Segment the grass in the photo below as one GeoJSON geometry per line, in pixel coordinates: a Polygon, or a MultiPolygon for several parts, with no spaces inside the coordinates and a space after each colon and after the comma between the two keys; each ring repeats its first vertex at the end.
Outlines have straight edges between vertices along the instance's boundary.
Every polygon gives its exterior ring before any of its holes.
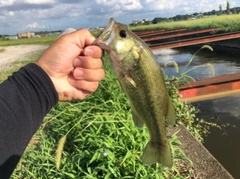
{"type": "MultiPolygon", "coordinates": [[[[30,144],[13,175],[11,179],[36,178],[40,179],[53,178],[110,178],[160,178],[174,178],[179,179],[184,178],[188,178],[190,174],[181,176],[181,169],[174,165],[172,169],[165,168],[158,164],[149,166],[144,166],[140,159],[141,154],[148,140],[148,132],[146,128],[138,129],[133,125],[129,102],[122,91],[110,66],[108,57],[104,56],[106,77],[100,84],[99,88],[94,94],[89,96],[84,101],[77,101],[60,103],[51,110],[44,120],[44,122],[40,129],[33,138],[34,144],[30,144]],[[56,155],[61,158],[56,159],[56,155]]],[[[176,94],[176,89],[171,88],[170,94],[172,95],[174,103],[179,109],[177,113],[178,119],[182,118],[190,120],[193,120],[196,110],[191,107],[181,103],[181,110],[179,106],[180,101],[176,100],[180,97],[176,94]],[[182,114],[189,110],[184,110],[186,107],[192,111],[185,114],[182,114]]],[[[175,163],[183,159],[188,160],[184,153],[179,147],[180,142],[174,134],[170,139],[170,143],[175,163]]]]}
{"type": "Polygon", "coordinates": [[[156,29],[154,30],[161,29],[171,30],[185,28],[189,30],[193,30],[204,29],[208,28],[221,27],[221,30],[226,31],[236,31],[240,30],[240,15],[238,14],[236,15],[227,15],[217,16],[205,18],[198,19],[192,20],[179,21],[171,22],[167,22],[158,24],[144,25],[133,27],[131,27],[131,30],[149,30],[156,29]]]}
{"type": "MultiPolygon", "coordinates": [[[[178,167],[179,161],[184,160],[190,161],[185,155],[183,151],[179,148],[180,142],[175,134],[169,139],[174,161],[174,165],[171,170],[158,164],[147,166],[143,165],[140,159],[141,154],[148,140],[148,132],[146,128],[140,129],[136,128],[133,123],[129,102],[122,91],[110,66],[108,56],[104,56],[106,77],[100,84],[99,88],[94,94],[89,96],[84,101],[61,102],[56,105],[45,118],[41,127],[34,136],[11,178],[14,179],[25,179],[36,178],[40,179],[55,178],[94,178],[98,179],[117,178],[152,178],[161,179],[165,178],[182,179],[191,177],[191,170],[182,174],[182,169],[178,167]]],[[[189,104],[185,102],[180,102],[177,85],[180,80],[176,78],[172,79],[165,79],[177,113],[177,124],[184,124],[200,141],[203,133],[207,132],[207,128],[202,120],[196,119],[196,115],[199,111],[189,104]]],[[[25,64],[33,61],[41,54],[39,53],[31,56],[26,60],[15,62],[13,69],[1,73],[0,80],[3,81],[9,75],[25,64]]]]}
{"type": "Polygon", "coordinates": [[[0,46],[4,46],[19,45],[28,44],[26,45],[33,44],[51,44],[58,36],[59,35],[54,35],[52,36],[43,37],[37,38],[25,38],[13,40],[0,40],[0,46]]]}
{"type": "MultiPolygon", "coordinates": [[[[108,56],[104,56],[104,66],[106,74],[105,79],[101,82],[97,91],[82,101],[64,102],[59,102],[49,113],[45,118],[41,127],[33,137],[11,178],[14,179],[25,179],[36,178],[40,179],[55,178],[76,178],[97,179],[120,178],[128,178],[161,179],[165,178],[180,179],[191,178],[191,171],[187,171],[182,172],[182,168],[178,167],[180,162],[184,160],[191,162],[180,148],[180,142],[175,133],[169,140],[174,162],[174,166],[170,169],[164,167],[158,164],[147,166],[143,165],[140,159],[141,154],[145,147],[148,140],[148,132],[146,128],[139,129],[134,126],[129,103],[118,83],[117,79],[110,66],[108,56]]],[[[177,121],[176,125],[184,124],[188,130],[192,132],[199,141],[202,141],[203,137],[208,131],[210,124],[200,119],[196,118],[196,114],[200,111],[187,102],[181,102],[178,93],[178,86],[182,81],[178,78],[174,77],[170,79],[166,77],[166,84],[176,110],[177,121]]],[[[24,65],[37,59],[40,53],[29,56],[27,59],[15,62],[12,69],[1,73],[0,78],[0,82],[4,80],[15,71],[24,65]]],[[[51,37],[40,39],[22,39],[22,41],[9,41],[9,45],[17,45],[23,42],[27,44],[38,43],[50,43],[55,39],[51,37]]],[[[100,32],[95,32],[96,36],[100,32]]]]}
{"type": "MultiPolygon", "coordinates": [[[[190,161],[185,155],[183,151],[179,148],[180,142],[175,134],[169,139],[174,161],[174,165],[171,170],[158,164],[147,166],[143,165],[140,159],[141,154],[145,147],[148,140],[148,132],[146,128],[140,129],[136,128],[133,123],[129,102],[122,91],[110,66],[108,56],[104,56],[106,76],[95,93],[89,96],[83,101],[64,102],[59,102],[49,113],[45,118],[41,127],[34,136],[11,178],[14,179],[25,179],[36,178],[40,179],[55,178],[84,178],[88,179],[127,178],[142,178],[149,179],[153,178],[160,179],[167,178],[178,179],[191,178],[190,170],[182,176],[181,169],[177,164],[182,160],[190,161]]],[[[197,109],[185,102],[180,102],[180,98],[178,92],[179,79],[175,78],[171,79],[166,78],[166,83],[173,102],[176,109],[177,123],[176,125],[183,124],[201,141],[202,135],[208,130],[207,125],[204,121],[196,118],[197,109]]],[[[27,60],[19,61],[14,64],[14,69],[1,73],[0,80],[3,81],[9,75],[25,64],[34,61],[41,53],[30,56],[27,60]]]]}

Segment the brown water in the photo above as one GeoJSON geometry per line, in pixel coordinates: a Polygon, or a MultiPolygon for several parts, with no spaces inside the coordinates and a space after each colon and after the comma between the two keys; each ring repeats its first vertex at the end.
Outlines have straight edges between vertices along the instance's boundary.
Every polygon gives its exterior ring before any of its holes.
{"type": "Polygon", "coordinates": [[[228,127],[227,126],[224,130],[220,130],[215,128],[211,128],[211,134],[206,137],[205,140],[204,145],[222,165],[230,172],[235,179],[240,178],[240,172],[239,168],[240,164],[240,138],[239,140],[240,134],[240,95],[236,95],[238,96],[233,96],[229,97],[194,103],[195,106],[198,106],[201,112],[198,117],[206,120],[215,122],[219,124],[224,124],[228,123],[232,126],[228,127]],[[235,125],[237,127],[231,127],[235,125]]]}
{"type": "MultiPolygon", "coordinates": [[[[210,129],[211,134],[206,137],[205,140],[204,145],[212,154],[229,172],[235,179],[240,178],[240,138],[240,95],[228,97],[205,101],[193,103],[193,105],[198,106],[201,112],[197,117],[202,118],[207,121],[213,121],[219,124],[225,124],[229,122],[230,126],[223,130],[221,130],[214,128],[210,129]]],[[[155,51],[155,54],[158,54],[159,63],[163,63],[163,59],[167,60],[167,62],[176,61],[179,65],[179,73],[176,73],[174,67],[170,66],[164,69],[165,73],[170,76],[172,75],[177,76],[181,73],[188,70],[194,67],[199,66],[195,71],[191,71],[187,74],[197,79],[206,78],[212,76],[212,70],[205,64],[210,63],[214,66],[215,72],[215,76],[230,74],[240,73],[240,58],[237,50],[232,50],[216,49],[212,52],[206,49],[202,50],[194,57],[193,62],[189,67],[189,68],[185,70],[186,65],[192,57],[192,55],[200,48],[180,48],[182,49],[172,50],[173,49],[165,50],[155,51]]]]}

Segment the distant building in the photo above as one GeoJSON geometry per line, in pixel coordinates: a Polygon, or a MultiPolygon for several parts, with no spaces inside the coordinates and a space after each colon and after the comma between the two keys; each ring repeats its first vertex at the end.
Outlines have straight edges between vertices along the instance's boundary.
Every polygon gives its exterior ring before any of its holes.
{"type": "Polygon", "coordinates": [[[133,19],[132,24],[137,24],[141,21],[137,20],[134,20],[133,19]]]}
{"type": "Polygon", "coordinates": [[[5,39],[11,40],[15,40],[18,39],[18,36],[14,35],[10,36],[6,36],[5,39]]]}
{"type": "Polygon", "coordinates": [[[22,33],[19,33],[17,34],[18,38],[30,38],[35,37],[35,33],[33,32],[26,32],[22,33]]]}
{"type": "Polygon", "coordinates": [[[100,30],[104,30],[106,28],[104,27],[98,27],[95,29],[100,30]]]}
{"type": "Polygon", "coordinates": [[[150,21],[147,19],[143,19],[142,21],[140,20],[132,20],[132,24],[135,24],[148,22],[150,21]]]}

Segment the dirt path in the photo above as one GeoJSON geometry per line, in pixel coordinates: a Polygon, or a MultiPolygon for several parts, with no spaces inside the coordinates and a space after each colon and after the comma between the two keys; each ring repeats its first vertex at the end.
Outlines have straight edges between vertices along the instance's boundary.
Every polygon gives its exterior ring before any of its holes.
{"type": "Polygon", "coordinates": [[[20,60],[29,55],[45,49],[49,46],[47,45],[16,45],[14,46],[10,46],[0,47],[0,49],[4,49],[0,51],[0,71],[1,71],[8,67],[10,63],[11,63],[17,60],[20,60]]]}

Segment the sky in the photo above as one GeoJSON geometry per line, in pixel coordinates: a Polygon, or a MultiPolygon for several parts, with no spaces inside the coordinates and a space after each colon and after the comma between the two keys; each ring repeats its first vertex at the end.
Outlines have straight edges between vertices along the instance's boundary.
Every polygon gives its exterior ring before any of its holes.
{"type": "MultiPolygon", "coordinates": [[[[152,20],[156,17],[171,17],[178,15],[191,14],[197,12],[206,12],[214,10],[219,10],[219,5],[221,4],[224,11],[226,8],[226,0],[120,0],[45,0],[0,0],[0,34],[7,34],[12,35],[23,32],[32,31],[63,30],[70,28],[80,29],[81,28],[92,28],[106,26],[110,18],[112,17],[117,21],[121,23],[132,23],[132,20],[138,20],[147,19],[152,20]]],[[[230,7],[240,7],[240,0],[229,0],[230,7]]]]}

